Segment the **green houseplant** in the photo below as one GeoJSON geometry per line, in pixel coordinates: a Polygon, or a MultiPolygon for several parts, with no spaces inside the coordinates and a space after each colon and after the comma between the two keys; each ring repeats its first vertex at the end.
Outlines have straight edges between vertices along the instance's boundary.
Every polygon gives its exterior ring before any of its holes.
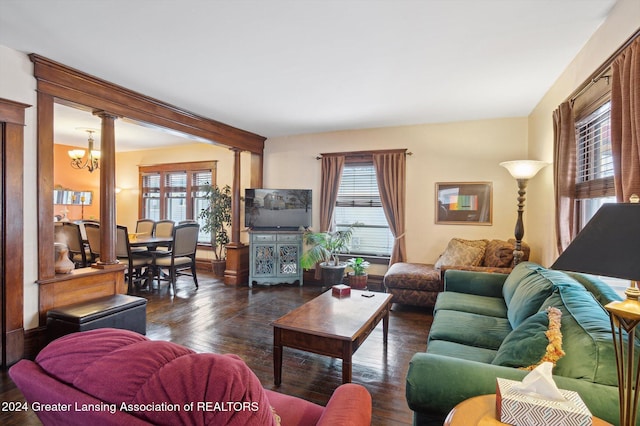
{"type": "Polygon", "coordinates": [[[322,271],[322,279],[325,286],[341,283],[347,266],[346,262],[341,262],[339,258],[339,254],[348,252],[353,232],[352,226],[344,230],[316,233],[310,232],[304,233],[304,243],[310,246],[309,250],[305,251],[301,257],[301,266],[305,269],[310,269],[318,263],[322,271]]]}
{"type": "Polygon", "coordinates": [[[349,284],[352,288],[357,289],[365,289],[367,285],[368,276],[365,270],[370,266],[369,262],[360,257],[356,258],[352,258],[347,261],[347,267],[351,268],[353,271],[348,273],[349,279],[349,284]]]}
{"type": "Polygon", "coordinates": [[[214,274],[217,276],[222,276],[226,267],[226,246],[230,241],[227,229],[231,226],[231,189],[228,184],[221,188],[216,185],[208,185],[205,189],[205,193],[203,197],[207,201],[207,206],[201,210],[199,216],[203,221],[202,230],[211,234],[211,243],[214,256],[212,263],[214,274]]]}

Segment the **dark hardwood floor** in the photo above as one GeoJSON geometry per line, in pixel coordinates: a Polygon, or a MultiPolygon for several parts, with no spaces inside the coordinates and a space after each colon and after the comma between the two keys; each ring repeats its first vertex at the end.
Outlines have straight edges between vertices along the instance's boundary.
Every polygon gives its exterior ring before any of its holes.
{"type": "MultiPolygon", "coordinates": [[[[272,321],[321,293],[324,289],[318,285],[306,284],[302,287],[292,285],[242,287],[226,286],[210,274],[202,271],[199,275],[200,288],[196,290],[191,278],[183,277],[178,280],[176,296],[170,297],[165,282],[160,291],[137,294],[148,299],[147,314],[147,337],[156,340],[167,340],[187,346],[198,352],[234,353],[242,357],[255,373],[265,388],[300,397],[322,405],[326,404],[333,390],[341,384],[341,360],[287,348],[284,349],[282,385],[274,386],[272,349],[273,335],[272,321]]],[[[353,382],[364,385],[373,397],[373,425],[411,425],[413,416],[405,400],[405,379],[410,359],[415,352],[424,350],[432,317],[430,311],[406,306],[394,305],[390,318],[388,345],[384,348],[380,323],[353,356],[353,382]]],[[[2,411],[0,406],[0,425],[40,425],[34,412],[12,413],[2,411]]],[[[0,375],[0,401],[25,401],[8,377],[5,370],[0,375]]]]}

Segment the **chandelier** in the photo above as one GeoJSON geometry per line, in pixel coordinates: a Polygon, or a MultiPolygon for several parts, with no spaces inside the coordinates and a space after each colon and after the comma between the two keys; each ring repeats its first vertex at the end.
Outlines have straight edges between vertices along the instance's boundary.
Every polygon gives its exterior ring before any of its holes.
{"type": "Polygon", "coordinates": [[[94,141],[92,134],[97,131],[94,129],[84,129],[88,134],[88,154],[85,160],[85,150],[81,149],[77,149],[69,150],[68,153],[71,159],[71,166],[76,169],[80,170],[86,168],[90,173],[99,168],[100,150],[94,150],[94,141]]]}

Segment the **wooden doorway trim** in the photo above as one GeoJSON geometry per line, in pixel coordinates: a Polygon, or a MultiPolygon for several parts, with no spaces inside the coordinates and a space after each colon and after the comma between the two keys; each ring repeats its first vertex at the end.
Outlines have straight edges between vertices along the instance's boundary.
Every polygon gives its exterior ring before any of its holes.
{"type": "Polygon", "coordinates": [[[24,324],[23,320],[24,302],[24,259],[23,236],[23,196],[24,192],[23,173],[25,110],[31,105],[0,99],[0,194],[0,224],[0,274],[1,280],[0,291],[1,361],[4,368],[22,359],[24,348],[24,324]]]}
{"type": "Polygon", "coordinates": [[[38,83],[38,91],[51,95],[62,102],[66,101],[95,110],[107,111],[112,114],[151,125],[174,130],[201,138],[210,142],[262,155],[266,138],[195,114],[180,108],[130,90],[82,72],[35,54],[28,55],[34,64],[34,74],[38,83]]]}
{"type": "MultiPolygon", "coordinates": [[[[39,280],[48,280],[54,278],[53,261],[53,229],[52,214],[53,178],[53,106],[55,102],[73,106],[91,111],[101,111],[149,125],[178,131],[212,143],[251,153],[253,157],[262,158],[265,138],[261,136],[200,116],[174,106],[95,77],[35,54],[28,55],[34,65],[34,75],[37,81],[38,101],[38,197],[39,219],[38,231],[39,239],[39,280]]],[[[262,176],[262,167],[259,171],[252,167],[252,182],[254,173],[262,176]]],[[[240,210],[232,213],[240,218],[240,210]]]]}

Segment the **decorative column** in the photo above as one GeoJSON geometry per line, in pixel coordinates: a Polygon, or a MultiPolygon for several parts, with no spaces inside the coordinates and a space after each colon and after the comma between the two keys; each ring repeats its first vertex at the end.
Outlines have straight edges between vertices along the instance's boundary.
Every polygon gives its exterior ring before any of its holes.
{"type": "Polygon", "coordinates": [[[226,245],[227,257],[226,268],[224,278],[224,283],[230,285],[240,285],[248,283],[249,269],[249,247],[240,242],[241,193],[240,189],[241,163],[240,158],[241,150],[236,148],[232,148],[234,155],[234,163],[232,189],[232,219],[231,242],[226,245]]]}
{"type": "Polygon", "coordinates": [[[94,114],[102,119],[101,129],[100,184],[100,259],[95,266],[98,268],[107,268],[119,264],[116,257],[116,219],[115,196],[115,132],[114,125],[117,118],[115,115],[102,111],[94,111],[94,114]]]}

